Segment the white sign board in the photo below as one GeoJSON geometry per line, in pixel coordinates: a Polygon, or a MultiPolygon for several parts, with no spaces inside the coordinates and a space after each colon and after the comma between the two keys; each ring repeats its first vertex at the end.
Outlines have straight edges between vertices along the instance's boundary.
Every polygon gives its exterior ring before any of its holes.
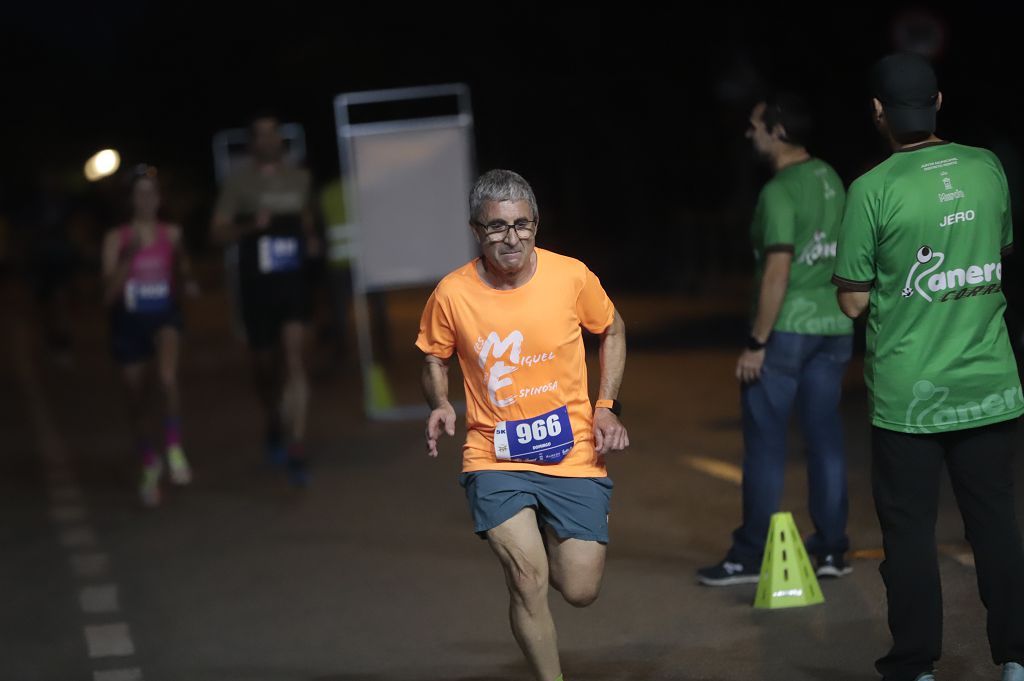
{"type": "Polygon", "coordinates": [[[355,232],[360,273],[364,290],[381,290],[431,284],[476,256],[476,248],[468,227],[468,193],[473,181],[471,163],[472,146],[471,127],[452,123],[447,126],[399,130],[352,137],[352,167],[351,186],[355,193],[355,232]]]}

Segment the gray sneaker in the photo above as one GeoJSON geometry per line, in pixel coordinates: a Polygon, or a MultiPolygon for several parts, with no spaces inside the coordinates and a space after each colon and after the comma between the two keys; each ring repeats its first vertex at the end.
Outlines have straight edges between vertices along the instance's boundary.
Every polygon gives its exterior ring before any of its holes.
{"type": "Polygon", "coordinates": [[[730,561],[728,558],[715,565],[699,569],[697,573],[699,583],[708,586],[726,586],[740,584],[755,583],[759,582],[760,570],[755,567],[730,561]]]}
{"type": "Polygon", "coordinates": [[[929,672],[928,673],[924,673],[918,676],[914,681],[936,681],[933,673],[929,672]]]}
{"type": "Polygon", "coordinates": [[[847,564],[842,554],[829,554],[816,557],[816,576],[820,578],[838,578],[849,574],[853,571],[852,567],[847,564]]]}
{"type": "Polygon", "coordinates": [[[1003,667],[1002,681],[1024,681],[1024,666],[1016,662],[1007,662],[1003,667]]]}

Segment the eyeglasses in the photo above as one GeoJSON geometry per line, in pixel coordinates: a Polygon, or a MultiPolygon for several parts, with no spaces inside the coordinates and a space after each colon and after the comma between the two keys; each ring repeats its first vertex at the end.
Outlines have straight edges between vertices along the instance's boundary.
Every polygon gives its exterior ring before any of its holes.
{"type": "Polygon", "coordinates": [[[527,239],[533,236],[536,230],[537,220],[518,219],[513,223],[507,223],[503,221],[496,221],[484,224],[479,222],[474,222],[484,233],[488,240],[496,242],[504,240],[507,236],[509,230],[514,228],[517,235],[520,239],[527,239]]]}

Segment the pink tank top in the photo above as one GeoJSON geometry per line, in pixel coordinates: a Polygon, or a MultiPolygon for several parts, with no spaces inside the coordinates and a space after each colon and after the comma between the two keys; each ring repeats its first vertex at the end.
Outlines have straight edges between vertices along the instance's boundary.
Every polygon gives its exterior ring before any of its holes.
{"type": "MultiPolygon", "coordinates": [[[[136,251],[132,259],[129,277],[125,284],[124,301],[126,309],[131,312],[148,313],[156,313],[168,310],[171,306],[173,298],[174,272],[174,247],[170,237],[170,231],[164,223],[157,223],[152,243],[136,251]]],[[[132,225],[124,225],[119,229],[121,250],[127,249],[134,237],[132,225]]]]}

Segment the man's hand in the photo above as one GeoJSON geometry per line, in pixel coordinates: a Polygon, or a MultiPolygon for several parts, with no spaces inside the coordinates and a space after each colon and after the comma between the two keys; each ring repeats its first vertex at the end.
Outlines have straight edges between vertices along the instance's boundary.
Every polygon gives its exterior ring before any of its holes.
{"type": "Polygon", "coordinates": [[[428,417],[426,429],[426,442],[428,455],[435,458],[438,456],[437,443],[442,433],[453,436],[455,432],[455,424],[456,416],[455,411],[450,403],[445,403],[432,411],[428,417]]]}
{"type": "Polygon", "coordinates": [[[736,377],[741,383],[746,384],[756,382],[760,377],[765,357],[765,350],[748,350],[743,351],[738,360],[736,370],[736,377]]]}
{"type": "Polygon", "coordinates": [[[595,410],[593,424],[596,451],[600,454],[604,454],[610,451],[618,451],[623,450],[629,446],[629,440],[627,430],[621,423],[616,415],[606,408],[602,407],[595,410]]]}

